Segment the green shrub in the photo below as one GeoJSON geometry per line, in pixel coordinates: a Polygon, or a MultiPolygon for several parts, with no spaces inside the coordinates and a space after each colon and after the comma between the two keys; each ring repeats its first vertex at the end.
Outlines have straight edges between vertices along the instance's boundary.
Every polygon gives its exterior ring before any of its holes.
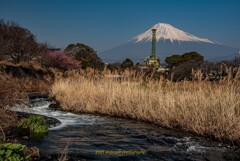
{"type": "Polygon", "coordinates": [[[203,61],[204,59],[204,57],[198,53],[194,51],[190,52],[187,52],[182,55],[174,55],[167,57],[166,56],[165,62],[168,64],[176,66],[185,62],[192,61],[190,60],[199,61],[203,61]]]}
{"type": "Polygon", "coordinates": [[[30,130],[29,131],[31,136],[37,137],[40,136],[44,136],[48,131],[48,125],[47,125],[45,120],[44,117],[40,116],[33,115],[28,118],[25,118],[21,120],[18,124],[18,126],[22,128],[30,130]]]}
{"type": "Polygon", "coordinates": [[[0,145],[0,161],[22,161],[27,160],[31,157],[30,156],[24,153],[24,149],[26,148],[26,145],[10,143],[8,143],[0,145]]]}

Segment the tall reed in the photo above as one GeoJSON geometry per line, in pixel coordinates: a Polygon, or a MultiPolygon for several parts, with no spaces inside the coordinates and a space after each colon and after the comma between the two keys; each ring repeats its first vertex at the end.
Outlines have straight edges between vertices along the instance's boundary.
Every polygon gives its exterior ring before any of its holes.
{"type": "Polygon", "coordinates": [[[113,116],[117,116],[152,122],[165,127],[176,128],[207,136],[212,136],[217,139],[222,140],[240,141],[240,80],[228,79],[215,83],[207,81],[184,81],[174,83],[170,81],[161,79],[158,81],[142,79],[142,77],[133,73],[122,79],[121,80],[107,77],[107,74],[97,77],[87,75],[72,73],[70,77],[57,79],[51,89],[51,93],[61,105],[63,109],[76,112],[97,113],[113,116]]]}

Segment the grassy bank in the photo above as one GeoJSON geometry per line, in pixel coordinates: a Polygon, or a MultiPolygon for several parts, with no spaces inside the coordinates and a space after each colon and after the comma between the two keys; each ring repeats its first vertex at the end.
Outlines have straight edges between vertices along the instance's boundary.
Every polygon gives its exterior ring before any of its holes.
{"type": "Polygon", "coordinates": [[[107,77],[82,76],[82,74],[73,74],[73,76],[66,78],[57,79],[53,85],[51,93],[60,103],[63,109],[77,112],[98,113],[115,116],[125,117],[152,122],[162,126],[173,128],[179,128],[183,130],[188,131],[207,136],[212,136],[220,140],[240,141],[240,84],[238,80],[231,80],[230,78],[218,83],[214,83],[207,81],[184,81],[176,83],[169,81],[159,80],[161,81],[142,81],[141,77],[135,77],[130,79],[128,77],[121,81],[111,79],[107,77]]]}
{"type": "Polygon", "coordinates": [[[0,61],[0,70],[1,74],[0,83],[2,82],[2,77],[8,77],[9,81],[10,80],[15,82],[9,85],[14,86],[12,87],[16,86],[15,84],[19,85],[18,91],[23,92],[48,92],[50,86],[53,81],[53,73],[48,69],[43,68],[41,65],[33,62],[22,62],[18,64],[14,64],[6,61],[0,61]]]}
{"type": "Polygon", "coordinates": [[[2,133],[0,130],[0,144],[3,137],[3,133],[10,133],[7,131],[13,131],[17,128],[18,117],[13,111],[9,111],[9,107],[13,106],[17,104],[22,104],[23,106],[28,104],[28,93],[36,92],[43,93],[48,93],[52,80],[53,80],[51,71],[44,69],[39,65],[35,63],[35,64],[30,62],[26,63],[13,64],[9,62],[5,61],[0,61],[0,114],[1,112],[0,119],[0,129],[2,129],[2,133]]]}

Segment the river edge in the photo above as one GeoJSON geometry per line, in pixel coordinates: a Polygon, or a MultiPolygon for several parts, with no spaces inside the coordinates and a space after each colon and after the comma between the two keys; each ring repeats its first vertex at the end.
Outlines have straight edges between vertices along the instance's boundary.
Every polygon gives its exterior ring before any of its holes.
{"type": "MultiPolygon", "coordinates": [[[[144,121],[128,118],[125,117],[125,118],[117,116],[111,116],[98,113],[87,113],[79,112],[77,113],[73,111],[62,110],[60,107],[60,104],[56,102],[57,103],[50,104],[51,108],[54,110],[58,110],[70,112],[77,114],[89,114],[97,116],[109,117],[120,118],[124,119],[137,121],[146,123],[151,124],[154,124],[152,123],[148,121],[144,121]]],[[[62,154],[57,154],[47,155],[40,152],[40,156],[39,158],[35,158],[35,160],[58,160],[61,155],[62,154]]],[[[178,129],[166,128],[169,129],[178,131],[182,133],[192,134],[192,135],[201,137],[210,141],[217,141],[212,138],[211,138],[200,136],[190,132],[185,132],[181,130],[178,129]]],[[[68,159],[71,160],[78,160],[79,156],[78,158],[76,154],[75,156],[70,155],[68,159]]],[[[231,146],[235,147],[238,152],[240,153],[240,151],[239,146],[236,146],[236,143],[232,143],[231,146]]],[[[25,113],[19,113],[19,115],[23,117],[27,115],[29,116],[33,114],[25,113]]],[[[57,119],[46,117],[45,116],[43,117],[47,120],[49,118],[51,120],[57,120],[57,119]]],[[[44,98],[48,99],[49,100],[53,100],[47,95],[46,94],[44,98]]],[[[44,95],[39,95],[39,96],[32,98],[33,99],[40,98],[44,95]]],[[[229,144],[229,142],[225,141],[220,142],[218,143],[229,144]]],[[[153,125],[157,125],[159,127],[164,128],[166,127],[162,127],[156,124],[153,125]]],[[[58,126],[57,124],[56,126],[58,126]]]]}
{"type": "MultiPolygon", "coordinates": [[[[209,141],[203,138],[196,135],[184,132],[180,130],[169,129],[162,128],[158,126],[140,121],[136,121],[132,119],[119,118],[108,116],[88,114],[87,115],[88,118],[93,119],[94,124],[88,123],[81,119],[77,122],[69,122],[67,126],[64,126],[56,129],[50,130],[49,135],[37,142],[33,140],[33,143],[25,143],[31,146],[37,146],[45,152],[49,157],[53,157],[60,156],[63,150],[66,145],[67,138],[75,136],[71,135],[74,134],[76,129],[80,130],[73,140],[79,140],[79,142],[71,142],[69,145],[67,155],[69,158],[69,160],[79,160],[79,158],[83,158],[87,160],[104,160],[101,156],[95,154],[96,150],[94,146],[99,144],[99,141],[103,143],[99,145],[109,145],[106,150],[116,150],[116,146],[119,147],[119,145],[127,146],[132,147],[138,147],[140,143],[141,145],[146,143],[144,138],[150,139],[151,142],[147,141],[150,146],[155,139],[156,142],[152,144],[154,149],[164,145],[161,144],[163,137],[171,136],[176,138],[168,143],[174,142],[178,140],[181,146],[182,142],[182,138],[186,144],[184,142],[182,149],[178,149],[179,145],[176,143],[176,152],[173,156],[179,155],[181,159],[181,157],[186,157],[188,150],[194,150],[196,145],[196,154],[199,146],[200,149],[206,147],[206,151],[211,149],[216,152],[218,151],[222,153],[219,153],[224,156],[224,161],[228,161],[230,157],[230,159],[238,161],[240,152],[225,144],[224,144],[210,140],[209,141]],[[132,138],[132,135],[134,135],[134,140],[137,136],[137,138],[141,138],[141,143],[137,142],[134,143],[130,142],[127,144],[118,142],[118,144],[114,145],[117,139],[114,137],[110,137],[113,135],[107,131],[106,134],[101,133],[102,130],[110,129],[108,125],[115,125],[110,128],[121,133],[116,133],[116,135],[122,134],[122,132],[118,130],[124,129],[124,134],[128,133],[126,137],[120,137],[127,139],[132,138]],[[88,144],[84,142],[82,145],[81,140],[85,138],[93,138],[92,143],[88,144]],[[135,131],[133,130],[139,126],[140,128],[139,135],[135,136],[135,131]],[[101,140],[104,136],[109,137],[109,141],[101,140]],[[152,133],[148,130],[147,134],[143,131],[147,129],[153,129],[152,133]],[[94,121],[96,117],[101,118],[98,123],[94,121]],[[222,147],[225,152],[223,153],[219,150],[219,146],[222,147]],[[76,150],[76,145],[80,145],[79,150],[76,150]],[[59,141],[63,139],[65,141],[59,144],[59,141]],[[157,135],[156,131],[162,131],[157,135]],[[199,142],[196,140],[202,140],[203,142],[199,142]],[[192,143],[191,147],[187,147],[192,143]],[[56,143],[53,142],[55,138],[56,143]],[[90,154],[88,150],[92,151],[90,154]],[[76,124],[81,126],[75,126],[76,124]],[[161,136],[156,138],[155,136],[161,136]],[[130,129],[131,133],[129,133],[130,129]]],[[[56,116],[55,114],[59,112],[64,114],[64,116],[71,117],[82,117],[86,118],[85,114],[81,113],[78,115],[71,113],[67,111],[50,109],[45,106],[41,107],[41,103],[33,109],[34,113],[43,113],[40,111],[44,110],[43,114],[47,114],[49,116],[56,116]]],[[[172,158],[169,154],[175,153],[171,151],[165,153],[160,151],[156,152],[152,152],[152,148],[147,146],[145,156],[119,156],[114,159],[121,157],[131,159],[139,157],[137,159],[148,157],[155,153],[154,155],[167,155],[167,157],[172,158]]],[[[115,156],[106,156],[108,154],[105,154],[106,158],[112,158],[115,156]]],[[[63,126],[65,121],[60,118],[62,117],[56,117],[63,121],[63,126]]],[[[214,156],[210,156],[211,161],[218,161],[211,159],[214,156]]],[[[207,159],[209,153],[207,153],[207,159]]],[[[200,158],[196,159],[199,160],[200,158]]]]}
{"type": "Polygon", "coordinates": [[[54,110],[57,110],[74,113],[75,114],[89,114],[97,116],[106,117],[111,117],[124,119],[138,121],[136,122],[141,122],[150,124],[158,126],[158,127],[173,130],[178,131],[178,132],[190,134],[196,136],[201,137],[210,141],[218,142],[220,143],[227,144],[233,147],[237,147],[240,148],[240,140],[236,141],[233,141],[225,139],[221,140],[217,139],[213,136],[209,135],[202,135],[195,133],[191,131],[185,131],[176,126],[173,128],[166,127],[158,124],[157,123],[146,120],[142,120],[136,119],[129,117],[120,116],[115,114],[110,115],[97,112],[96,111],[92,113],[90,112],[85,112],[83,111],[79,112],[72,110],[64,110],[61,106],[60,102],[56,100],[56,99],[49,96],[49,94],[37,93],[33,93],[29,94],[29,99],[44,98],[47,100],[51,100],[53,102],[48,107],[54,110]]]}
{"type": "Polygon", "coordinates": [[[114,115],[110,115],[97,112],[92,112],[94,113],[89,112],[85,112],[83,111],[79,112],[72,110],[65,110],[61,108],[61,104],[53,98],[53,100],[56,102],[49,105],[52,106],[53,109],[55,109],[55,108],[62,111],[69,112],[76,114],[89,114],[102,117],[111,117],[124,119],[138,121],[136,122],[141,122],[150,124],[158,126],[158,127],[168,129],[177,131],[183,133],[185,133],[200,137],[208,140],[211,141],[217,142],[230,145],[231,146],[240,148],[240,140],[238,141],[233,141],[226,139],[221,140],[217,139],[213,136],[209,135],[202,135],[195,133],[191,131],[185,131],[181,129],[177,126],[176,126],[173,128],[171,128],[157,124],[157,123],[146,120],[142,120],[136,119],[129,117],[125,117],[113,114],[114,115]]]}
{"type": "MultiPolygon", "coordinates": [[[[48,127],[51,128],[56,127],[61,125],[61,122],[57,119],[52,117],[48,117],[43,115],[35,114],[27,112],[28,111],[27,109],[32,107],[32,100],[37,99],[46,99],[47,101],[51,101],[51,100],[46,92],[30,92],[32,93],[27,93],[28,99],[28,101],[21,105],[17,104],[16,107],[12,106],[11,108],[7,110],[9,114],[14,116],[16,120],[10,126],[2,130],[3,136],[3,140],[2,144],[7,143],[20,143],[20,145],[23,140],[27,141],[31,141],[31,139],[33,139],[30,135],[29,131],[25,129],[18,127],[17,122],[21,120],[21,119],[28,118],[32,116],[42,116],[44,119],[48,127]],[[24,109],[20,111],[16,111],[13,109],[21,107],[20,108],[24,109]]],[[[39,151],[38,147],[31,147],[27,146],[28,150],[37,149],[38,153],[36,156],[32,156],[30,160],[43,161],[50,161],[54,160],[58,161],[61,155],[62,154],[52,155],[47,155],[39,151]]],[[[13,120],[9,120],[10,122],[13,120]]]]}

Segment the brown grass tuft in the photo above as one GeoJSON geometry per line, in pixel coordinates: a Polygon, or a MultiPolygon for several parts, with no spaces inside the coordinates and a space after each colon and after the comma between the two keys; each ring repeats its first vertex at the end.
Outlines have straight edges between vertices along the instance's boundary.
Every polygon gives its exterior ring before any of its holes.
{"type": "Polygon", "coordinates": [[[19,83],[17,78],[14,78],[10,76],[5,73],[0,71],[0,108],[6,107],[7,106],[11,106],[17,104],[22,103],[26,97],[26,95],[22,92],[20,92],[21,86],[19,83]]]}

